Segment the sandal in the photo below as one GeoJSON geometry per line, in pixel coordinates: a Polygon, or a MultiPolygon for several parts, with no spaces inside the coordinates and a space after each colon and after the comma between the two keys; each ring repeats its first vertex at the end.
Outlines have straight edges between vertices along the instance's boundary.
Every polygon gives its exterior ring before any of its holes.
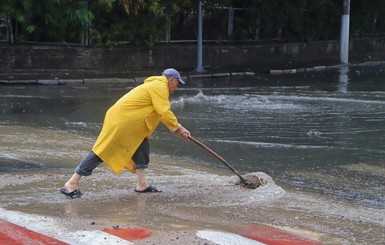
{"type": "Polygon", "coordinates": [[[65,195],[71,198],[72,199],[81,198],[82,194],[80,191],[80,189],[77,189],[71,192],[70,192],[65,188],[64,187],[60,189],[60,192],[65,195]]]}
{"type": "Polygon", "coordinates": [[[158,190],[157,188],[150,185],[149,187],[142,191],[139,191],[135,189],[135,192],[140,193],[149,193],[158,192],[162,192],[162,190],[158,190]]]}

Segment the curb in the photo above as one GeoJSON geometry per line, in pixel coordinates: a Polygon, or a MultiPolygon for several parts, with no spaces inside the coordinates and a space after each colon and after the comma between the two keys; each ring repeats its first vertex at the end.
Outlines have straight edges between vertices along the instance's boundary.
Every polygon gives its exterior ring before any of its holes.
{"type": "Polygon", "coordinates": [[[205,78],[222,77],[240,77],[244,76],[244,77],[249,76],[253,76],[257,75],[253,72],[229,72],[225,73],[202,73],[198,74],[198,73],[187,76],[188,79],[193,78],[205,78]]]}
{"type": "Polygon", "coordinates": [[[275,70],[270,70],[269,74],[272,75],[291,74],[301,73],[310,72],[322,71],[344,67],[349,66],[344,64],[344,65],[326,66],[319,66],[304,68],[291,69],[275,70]]]}
{"type": "MultiPolygon", "coordinates": [[[[148,77],[136,77],[132,79],[112,78],[94,78],[72,79],[61,79],[57,78],[53,79],[19,80],[0,80],[0,84],[9,84],[16,85],[14,84],[33,85],[56,85],[79,84],[83,84],[87,85],[98,84],[133,84],[142,83],[148,77]]],[[[253,72],[230,72],[228,73],[211,73],[193,74],[182,77],[185,79],[197,78],[232,77],[240,77],[253,76],[257,75],[253,72]]]]}
{"type": "Polygon", "coordinates": [[[14,84],[35,85],[57,85],[78,84],[132,84],[136,82],[136,79],[132,79],[110,78],[95,78],[73,79],[61,79],[55,78],[57,79],[47,79],[25,80],[0,80],[0,84],[14,84]]]}
{"type": "Polygon", "coordinates": [[[344,67],[354,67],[365,66],[376,65],[385,64],[385,61],[374,61],[372,62],[367,62],[356,64],[340,64],[328,66],[318,66],[302,68],[290,69],[280,69],[274,70],[274,69],[269,71],[269,75],[273,75],[292,74],[310,72],[315,72],[329,70],[336,69],[344,67]]]}

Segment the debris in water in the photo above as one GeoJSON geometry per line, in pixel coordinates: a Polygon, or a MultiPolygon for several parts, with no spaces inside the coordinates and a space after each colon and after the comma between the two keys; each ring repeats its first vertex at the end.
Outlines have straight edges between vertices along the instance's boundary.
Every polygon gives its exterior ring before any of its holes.
{"type": "Polygon", "coordinates": [[[240,185],[243,187],[251,189],[255,189],[259,187],[259,186],[263,186],[267,184],[269,182],[267,181],[270,177],[271,180],[271,177],[266,174],[262,172],[252,172],[254,173],[250,173],[243,175],[242,176],[245,181],[245,183],[241,183],[243,182],[236,176],[232,177],[232,181],[231,182],[236,185],[240,185]],[[236,180],[234,179],[237,178],[236,180]]]}

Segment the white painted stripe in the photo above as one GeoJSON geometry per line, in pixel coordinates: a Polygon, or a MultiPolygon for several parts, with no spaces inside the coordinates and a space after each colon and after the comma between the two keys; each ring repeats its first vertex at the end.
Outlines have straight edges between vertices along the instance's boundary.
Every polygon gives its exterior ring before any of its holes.
{"type": "Polygon", "coordinates": [[[130,242],[113,235],[111,235],[105,232],[96,230],[92,230],[94,231],[79,231],[71,234],[71,236],[66,236],[72,240],[71,244],[74,244],[74,240],[77,244],[91,245],[108,244],[116,244],[131,245],[135,244],[130,242]]]}
{"type": "Polygon", "coordinates": [[[219,245],[266,245],[266,244],[235,234],[209,230],[201,230],[196,232],[197,236],[203,239],[205,239],[215,243],[219,245]]]}
{"type": "Polygon", "coordinates": [[[125,240],[118,237],[101,231],[95,230],[89,230],[73,232],[69,231],[52,218],[47,217],[43,217],[35,215],[26,214],[19,212],[15,211],[11,211],[0,208],[0,219],[4,220],[41,234],[54,238],[63,242],[71,244],[88,245],[110,244],[131,245],[135,244],[125,240]]]}

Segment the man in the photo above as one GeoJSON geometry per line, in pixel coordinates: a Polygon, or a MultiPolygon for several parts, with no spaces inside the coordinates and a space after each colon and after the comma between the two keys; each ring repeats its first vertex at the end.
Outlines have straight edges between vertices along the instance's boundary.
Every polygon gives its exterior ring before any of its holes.
{"type": "Polygon", "coordinates": [[[61,193],[72,198],[80,198],[82,194],[79,189],[80,180],[82,176],[89,176],[98,165],[104,162],[112,169],[115,174],[119,174],[125,169],[137,174],[136,192],[162,192],[155,187],[150,185],[146,179],[145,174],[145,168],[147,168],[149,163],[149,140],[160,121],[172,132],[178,136],[188,140],[191,135],[189,131],[179,124],[171,108],[169,97],[177,88],[179,84],[185,84],[180,75],[175,69],[170,68],[163,71],[162,76],[153,76],[146,79],[143,84],[138,86],[130,91],[118,100],[106,113],[102,129],[91,151],[80,163],[76,168],[73,175],[60,190],[61,193]]]}

